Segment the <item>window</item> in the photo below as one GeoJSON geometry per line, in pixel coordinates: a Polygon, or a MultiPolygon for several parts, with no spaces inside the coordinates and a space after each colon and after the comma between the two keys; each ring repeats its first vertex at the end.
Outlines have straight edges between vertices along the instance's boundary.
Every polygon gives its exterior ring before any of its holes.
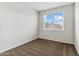
{"type": "Polygon", "coordinates": [[[64,13],[63,12],[60,12],[56,13],[52,13],[45,15],[43,15],[43,29],[46,30],[50,30],[59,31],[63,31],[64,29],[64,13]]]}

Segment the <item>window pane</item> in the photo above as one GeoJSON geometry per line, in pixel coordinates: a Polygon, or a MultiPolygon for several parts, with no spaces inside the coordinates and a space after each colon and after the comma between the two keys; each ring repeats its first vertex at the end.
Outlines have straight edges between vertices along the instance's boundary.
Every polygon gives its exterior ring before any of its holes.
{"type": "Polygon", "coordinates": [[[43,29],[46,30],[50,30],[59,31],[63,31],[64,29],[64,13],[63,12],[60,12],[56,13],[51,13],[47,15],[43,15],[43,29]]]}
{"type": "Polygon", "coordinates": [[[64,29],[64,13],[62,12],[58,12],[60,13],[55,13],[53,14],[54,18],[53,26],[53,30],[59,31],[63,31],[64,29]]]}
{"type": "Polygon", "coordinates": [[[52,20],[51,15],[44,15],[43,18],[43,29],[46,30],[52,30],[52,20]]]}

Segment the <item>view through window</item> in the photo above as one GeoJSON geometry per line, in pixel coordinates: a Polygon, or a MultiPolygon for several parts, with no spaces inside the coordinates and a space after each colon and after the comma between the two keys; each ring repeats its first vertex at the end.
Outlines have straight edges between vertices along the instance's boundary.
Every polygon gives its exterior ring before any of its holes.
{"type": "Polygon", "coordinates": [[[60,31],[64,31],[64,12],[59,12],[55,13],[50,13],[46,15],[43,15],[43,29],[45,30],[49,30],[60,31]]]}

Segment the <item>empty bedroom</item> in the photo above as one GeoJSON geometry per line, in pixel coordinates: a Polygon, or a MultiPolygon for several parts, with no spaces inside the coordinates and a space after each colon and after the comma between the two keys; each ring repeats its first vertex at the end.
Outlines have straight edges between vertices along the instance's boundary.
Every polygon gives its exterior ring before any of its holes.
{"type": "Polygon", "coordinates": [[[79,27],[79,20],[78,22],[79,16],[78,18],[79,12],[79,3],[73,2],[0,2],[0,56],[78,56],[79,54],[79,35],[79,30],[78,25],[79,27]]]}

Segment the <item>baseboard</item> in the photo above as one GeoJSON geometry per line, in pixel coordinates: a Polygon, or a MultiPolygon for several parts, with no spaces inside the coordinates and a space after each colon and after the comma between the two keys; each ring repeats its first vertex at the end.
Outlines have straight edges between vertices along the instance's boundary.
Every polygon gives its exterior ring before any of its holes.
{"type": "Polygon", "coordinates": [[[78,55],[79,56],[78,46],[75,44],[74,45],[78,55]]]}
{"type": "Polygon", "coordinates": [[[74,45],[78,55],[79,57],[79,54],[76,46],[74,45]]]}
{"type": "Polygon", "coordinates": [[[9,50],[13,49],[22,45],[30,42],[37,39],[38,38],[30,40],[29,41],[25,41],[22,43],[20,43],[16,45],[5,49],[0,51],[0,53],[3,53],[9,50]]]}
{"type": "Polygon", "coordinates": [[[56,40],[52,39],[54,40],[43,38],[38,38],[41,39],[49,40],[62,43],[74,45],[73,43],[72,43],[61,41],[56,40]]]}
{"type": "MultiPolygon", "coordinates": [[[[30,41],[25,41],[22,43],[20,43],[16,45],[9,48],[7,48],[3,50],[0,51],[0,53],[2,53],[6,51],[10,50],[17,47],[30,42],[37,39],[43,39],[45,38],[36,38],[36,39],[28,40],[30,41]]],[[[57,41],[56,42],[64,43],[69,44],[71,43],[69,43],[57,41]]],[[[44,40],[48,40],[50,39],[46,39],[44,40]]],[[[50,41],[54,41],[56,40],[52,40],[50,41]]]]}

